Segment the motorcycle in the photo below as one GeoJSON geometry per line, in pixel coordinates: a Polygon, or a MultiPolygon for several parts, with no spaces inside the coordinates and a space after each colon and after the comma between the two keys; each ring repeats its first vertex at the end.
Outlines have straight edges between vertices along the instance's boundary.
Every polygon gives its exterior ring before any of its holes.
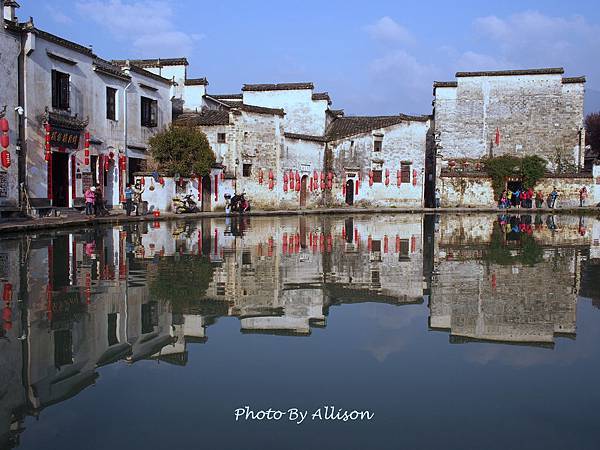
{"type": "Polygon", "coordinates": [[[245,194],[241,193],[243,194],[237,195],[237,194],[231,197],[230,202],[231,211],[240,213],[249,212],[251,208],[250,203],[245,197],[245,194]]]}
{"type": "Polygon", "coordinates": [[[176,214],[189,213],[194,213],[199,211],[197,204],[192,198],[192,194],[187,194],[183,198],[179,197],[173,197],[173,210],[176,214]]]}

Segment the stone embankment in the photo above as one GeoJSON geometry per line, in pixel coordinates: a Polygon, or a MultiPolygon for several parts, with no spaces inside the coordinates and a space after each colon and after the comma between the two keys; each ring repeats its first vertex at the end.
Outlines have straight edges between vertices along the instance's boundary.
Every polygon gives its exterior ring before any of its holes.
{"type": "MultiPolygon", "coordinates": [[[[274,210],[252,211],[244,215],[255,217],[309,215],[348,215],[371,214],[425,214],[438,213],[445,214],[450,213],[473,214],[487,213],[526,214],[546,213],[563,214],[583,214],[587,215],[600,213],[600,207],[587,206],[576,208],[514,208],[510,209],[484,208],[387,208],[383,207],[373,208],[331,208],[299,210],[274,210]]],[[[6,234],[74,227],[86,227],[107,224],[115,225],[138,222],[180,220],[227,217],[226,213],[222,211],[185,214],[161,213],[158,218],[152,215],[138,216],[127,216],[121,211],[114,211],[107,217],[88,217],[84,215],[79,216],[53,217],[34,219],[25,218],[8,220],[0,224],[0,234],[6,234]]]]}

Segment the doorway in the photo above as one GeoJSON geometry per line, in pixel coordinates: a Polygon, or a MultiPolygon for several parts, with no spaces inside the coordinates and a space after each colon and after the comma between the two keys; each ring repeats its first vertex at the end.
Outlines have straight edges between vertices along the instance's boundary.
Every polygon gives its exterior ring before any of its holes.
{"type": "Polygon", "coordinates": [[[211,211],[211,176],[207,175],[202,177],[202,200],[201,209],[203,212],[207,212],[211,211]]]}
{"type": "MultiPolygon", "coordinates": [[[[509,180],[506,185],[508,190],[509,190],[514,193],[523,189],[523,185],[521,180],[509,180]]],[[[517,198],[513,195],[511,199],[511,206],[517,206],[518,202],[517,198]]]]}
{"type": "Polygon", "coordinates": [[[307,191],[308,177],[309,176],[305,175],[301,178],[300,200],[300,207],[304,207],[306,206],[307,198],[307,191]]]}
{"type": "Polygon", "coordinates": [[[353,205],[354,199],[354,180],[350,179],[346,181],[346,196],[345,201],[347,205],[353,205]]]}
{"type": "Polygon", "coordinates": [[[51,175],[52,189],[52,197],[53,201],[52,205],[58,207],[68,207],[69,191],[69,186],[68,182],[69,174],[69,154],[64,153],[52,152],[52,171],[51,175]]]}

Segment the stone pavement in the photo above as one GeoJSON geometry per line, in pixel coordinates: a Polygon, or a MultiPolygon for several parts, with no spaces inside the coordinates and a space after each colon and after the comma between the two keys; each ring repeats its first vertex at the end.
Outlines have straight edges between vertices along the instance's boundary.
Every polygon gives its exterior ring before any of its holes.
{"type": "MultiPolygon", "coordinates": [[[[224,211],[191,213],[192,214],[178,214],[161,212],[158,218],[150,214],[143,216],[128,216],[121,210],[113,210],[109,216],[103,217],[88,217],[84,215],[70,214],[66,217],[26,218],[8,219],[0,223],[0,234],[5,234],[73,227],[83,227],[101,224],[118,224],[147,221],[185,220],[194,219],[227,217],[224,211]]],[[[600,208],[592,206],[577,208],[558,208],[554,209],[546,208],[512,208],[507,210],[495,208],[395,208],[384,207],[378,208],[358,208],[354,207],[295,210],[270,210],[252,211],[244,215],[255,217],[268,216],[305,215],[320,215],[393,214],[451,213],[484,213],[533,214],[537,213],[588,214],[600,213],[600,208]]]]}

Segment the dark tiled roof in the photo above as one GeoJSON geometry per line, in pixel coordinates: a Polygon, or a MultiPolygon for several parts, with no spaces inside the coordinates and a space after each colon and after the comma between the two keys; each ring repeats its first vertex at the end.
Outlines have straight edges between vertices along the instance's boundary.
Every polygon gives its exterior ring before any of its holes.
{"type": "Polygon", "coordinates": [[[243,104],[235,106],[233,103],[232,107],[241,109],[242,111],[261,114],[273,115],[277,115],[283,117],[285,114],[284,110],[280,108],[270,108],[252,105],[245,104],[241,103],[243,104]]]}
{"type": "Polygon", "coordinates": [[[5,0],[4,2],[4,6],[7,6],[19,8],[20,6],[16,1],[12,0],[5,0]]]}
{"type": "Polygon", "coordinates": [[[578,77],[565,77],[562,79],[562,83],[564,84],[575,83],[584,83],[587,81],[586,80],[585,76],[582,76],[578,77]]]}
{"type": "Polygon", "coordinates": [[[239,93],[235,93],[237,94],[210,94],[210,97],[221,100],[222,99],[237,99],[242,100],[243,98],[243,94],[239,93]]]}
{"type": "Polygon", "coordinates": [[[205,85],[203,86],[205,86],[209,84],[207,79],[204,76],[203,78],[187,79],[186,79],[184,84],[187,86],[205,85]]]}
{"type": "Polygon", "coordinates": [[[283,134],[286,138],[293,139],[312,141],[319,142],[325,142],[327,141],[325,136],[303,135],[305,134],[287,133],[287,132],[283,134]]]}
{"type": "MultiPolygon", "coordinates": [[[[165,58],[149,59],[129,60],[130,64],[132,64],[142,68],[159,68],[167,66],[174,66],[183,65],[188,66],[189,64],[186,58],[182,57],[183,58],[165,58]]],[[[125,64],[128,60],[115,60],[114,63],[121,65],[125,64]]]]}
{"type": "Polygon", "coordinates": [[[186,113],[182,114],[174,121],[174,125],[179,126],[204,126],[229,125],[229,112],[221,110],[206,110],[199,113],[186,113]]]}
{"type": "Polygon", "coordinates": [[[241,91],[263,91],[286,90],[293,90],[314,89],[313,83],[309,82],[302,82],[298,83],[289,83],[267,84],[244,84],[241,91]]]}
{"type": "Polygon", "coordinates": [[[404,122],[417,121],[424,122],[430,119],[430,116],[412,116],[401,114],[393,116],[359,116],[337,117],[329,126],[326,133],[326,137],[328,141],[335,140],[354,135],[365,133],[376,129],[383,128],[398,124],[404,122]]]}
{"type": "Polygon", "coordinates": [[[331,100],[328,93],[327,92],[323,92],[321,93],[316,93],[312,94],[312,100],[317,101],[321,100],[325,100],[329,103],[327,104],[331,104],[331,100]]]}
{"type": "Polygon", "coordinates": [[[329,109],[325,111],[327,112],[334,116],[344,116],[344,110],[342,109],[329,109]]]}
{"type": "Polygon", "coordinates": [[[458,77],[470,77],[493,76],[500,76],[523,75],[530,75],[553,74],[564,74],[564,68],[539,68],[537,69],[511,70],[491,71],[462,72],[457,72],[455,76],[458,77]]]}
{"type": "Polygon", "coordinates": [[[27,24],[22,28],[26,31],[34,32],[38,37],[61,46],[68,49],[78,52],[91,57],[95,56],[91,48],[81,45],[63,38],[44,31],[34,27],[28,24],[27,24]]]}
{"type": "Polygon", "coordinates": [[[68,114],[56,112],[46,112],[46,120],[53,126],[69,129],[73,130],[80,131],[86,128],[89,122],[88,120],[81,120],[76,116],[72,116],[68,114]]]}
{"type": "Polygon", "coordinates": [[[98,73],[124,80],[129,80],[132,78],[124,73],[121,68],[112,64],[111,63],[100,58],[96,58],[93,63],[93,69],[98,73]]]}
{"type": "Polygon", "coordinates": [[[127,61],[123,62],[119,60],[112,60],[111,63],[120,67],[123,69],[128,69],[132,72],[136,73],[160,82],[171,85],[173,83],[172,80],[167,79],[163,77],[153,73],[133,64],[127,64],[127,61]]]}
{"type": "Polygon", "coordinates": [[[457,81],[434,81],[433,86],[434,88],[441,87],[457,87],[458,85],[457,81]]]}

